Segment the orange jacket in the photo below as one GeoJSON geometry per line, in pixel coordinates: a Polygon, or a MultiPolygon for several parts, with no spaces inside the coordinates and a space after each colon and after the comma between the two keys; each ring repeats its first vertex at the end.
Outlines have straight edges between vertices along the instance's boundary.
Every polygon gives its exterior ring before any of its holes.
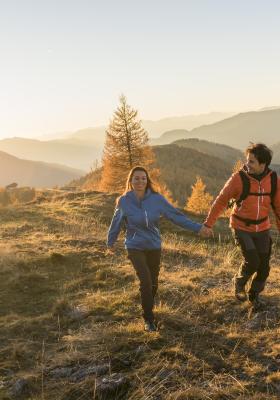
{"type": "MultiPolygon", "coordinates": [[[[234,214],[240,217],[255,220],[259,220],[268,216],[271,205],[271,199],[269,195],[259,196],[249,195],[246,199],[241,202],[240,207],[235,203],[230,220],[230,226],[235,229],[239,229],[244,231],[253,232],[263,231],[269,229],[271,225],[269,218],[259,224],[251,224],[249,225],[233,216],[234,214]]],[[[215,200],[204,223],[209,227],[212,227],[215,223],[217,219],[227,206],[229,201],[232,199],[239,200],[244,185],[238,172],[232,175],[223,188],[215,200]]],[[[248,174],[247,175],[250,181],[250,192],[257,193],[270,193],[271,189],[271,173],[270,169],[267,175],[266,175],[259,181],[248,174]]],[[[278,176],[277,185],[277,191],[274,197],[274,212],[276,216],[276,221],[279,232],[280,232],[280,179],[278,176]]]]}

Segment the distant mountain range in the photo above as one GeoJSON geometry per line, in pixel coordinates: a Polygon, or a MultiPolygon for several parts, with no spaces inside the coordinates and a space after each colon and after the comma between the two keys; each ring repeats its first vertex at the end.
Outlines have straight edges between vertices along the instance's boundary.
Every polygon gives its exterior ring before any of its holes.
{"type": "Polygon", "coordinates": [[[250,141],[253,142],[265,142],[269,147],[279,141],[280,133],[280,109],[266,111],[243,113],[224,120],[211,125],[195,128],[191,133],[194,137],[225,144],[239,149],[243,149],[247,147],[250,141]]]}
{"type": "MultiPolygon", "coordinates": [[[[244,161],[244,156],[242,152],[228,146],[195,139],[179,141],[170,145],[155,146],[154,151],[156,155],[157,163],[161,171],[162,178],[171,192],[174,198],[180,206],[185,206],[186,198],[191,194],[192,186],[195,182],[198,175],[201,177],[206,185],[206,190],[214,196],[216,196],[224,185],[232,173],[234,165],[238,159],[244,161]]],[[[270,167],[280,174],[280,164],[272,164],[270,167]]]]}
{"type": "MultiPolygon", "coordinates": [[[[180,206],[184,206],[187,198],[191,194],[192,186],[195,182],[198,175],[202,178],[207,187],[207,191],[216,196],[231,174],[234,164],[242,155],[241,151],[222,145],[193,139],[167,145],[155,146],[153,148],[156,158],[156,164],[160,169],[162,178],[171,192],[174,199],[177,200],[180,206]],[[214,149],[218,156],[213,155],[214,149]],[[190,148],[195,146],[196,148],[190,148]]],[[[74,182],[80,187],[89,187],[99,179],[101,173],[92,173],[74,182]]]]}
{"type": "Polygon", "coordinates": [[[236,163],[237,160],[244,160],[245,158],[244,153],[241,151],[226,145],[211,142],[204,140],[193,138],[187,139],[175,141],[174,144],[181,147],[190,148],[209,155],[215,157],[219,158],[232,166],[236,163]]]}
{"type": "MultiPolygon", "coordinates": [[[[189,115],[169,117],[156,120],[142,120],[142,124],[151,138],[158,137],[165,131],[177,129],[185,129],[190,130],[196,127],[207,124],[211,124],[236,114],[233,112],[211,112],[209,113],[203,113],[195,115],[189,115]]],[[[90,127],[73,132],[66,132],[56,133],[52,135],[44,135],[39,138],[39,140],[67,139],[74,138],[96,144],[104,143],[105,133],[107,126],[90,127]]]]}
{"type": "MultiPolygon", "coordinates": [[[[267,110],[239,114],[211,124],[202,126],[189,130],[191,123],[202,121],[220,117],[225,114],[219,113],[214,113],[197,116],[177,117],[156,121],[144,121],[143,125],[154,134],[164,128],[160,137],[151,139],[151,144],[156,145],[169,144],[178,140],[194,138],[222,144],[230,146],[243,151],[251,141],[258,142],[256,141],[266,142],[269,146],[278,145],[280,134],[280,108],[275,108],[267,110]],[[184,125],[185,129],[177,129],[176,125],[184,125]],[[166,128],[173,125],[176,129],[171,130],[166,130],[166,128]]],[[[96,127],[79,130],[73,133],[66,138],[46,141],[32,139],[18,138],[13,138],[0,140],[0,150],[20,158],[36,161],[42,161],[52,163],[59,163],[71,167],[89,171],[94,165],[97,160],[101,160],[105,136],[105,127],[96,127]]],[[[276,146],[275,153],[274,162],[280,163],[280,150],[276,146]]]]}
{"type": "Polygon", "coordinates": [[[20,186],[27,186],[45,188],[49,188],[58,185],[63,185],[74,179],[80,177],[86,173],[80,170],[74,169],[61,165],[51,164],[35,161],[23,160],[8,154],[4,152],[0,151],[0,186],[5,186],[15,181],[20,186]]]}
{"type": "MultiPolygon", "coordinates": [[[[156,158],[156,163],[161,171],[161,177],[171,192],[174,199],[178,201],[179,206],[184,207],[187,197],[191,194],[192,186],[195,183],[197,175],[201,177],[206,185],[206,190],[214,196],[216,196],[232,173],[233,167],[237,160],[244,160],[244,154],[239,150],[225,145],[197,139],[186,139],[167,145],[153,146],[156,158]]],[[[71,186],[76,186],[80,188],[92,188],[96,182],[100,179],[101,171],[102,170],[98,169],[71,183],[71,186]]],[[[271,166],[280,174],[280,165],[275,164],[271,166]]]]}
{"type": "MultiPolygon", "coordinates": [[[[165,144],[173,142],[177,140],[191,138],[197,138],[213,142],[224,144],[238,149],[243,150],[248,146],[249,142],[264,142],[269,146],[273,146],[279,141],[280,133],[280,108],[261,111],[242,113],[212,124],[199,127],[189,131],[185,131],[185,137],[183,131],[175,130],[163,133],[159,139],[151,141],[152,144],[165,144]]],[[[277,157],[277,162],[280,162],[280,161],[277,157]]]]}
{"type": "Polygon", "coordinates": [[[150,144],[153,145],[163,145],[173,143],[181,139],[185,139],[189,137],[190,136],[190,132],[188,130],[182,129],[174,129],[176,130],[172,130],[164,132],[159,138],[150,139],[150,144]]]}
{"type": "Polygon", "coordinates": [[[88,142],[72,138],[61,140],[40,141],[35,139],[15,138],[6,139],[0,140],[0,150],[8,153],[16,157],[23,159],[35,161],[42,161],[50,163],[56,163],[87,171],[93,166],[96,159],[100,159],[102,152],[103,144],[98,147],[88,143],[88,142]]]}
{"type": "Polygon", "coordinates": [[[209,113],[196,115],[191,115],[176,117],[172,117],[161,119],[157,121],[153,121],[145,120],[142,121],[143,126],[147,131],[150,138],[155,138],[167,131],[184,129],[185,130],[191,130],[197,127],[204,125],[212,124],[216,122],[230,117],[237,113],[230,112],[232,113],[213,112],[209,113]]]}
{"type": "MultiPolygon", "coordinates": [[[[48,140],[43,140],[20,138],[12,138],[0,140],[0,150],[23,159],[53,163],[59,163],[74,168],[82,169],[88,171],[93,167],[96,161],[101,159],[105,138],[106,126],[91,127],[71,133],[68,132],[62,135],[65,138],[48,140]]],[[[167,130],[171,127],[182,127],[190,129],[203,123],[210,123],[233,114],[231,113],[216,113],[212,113],[197,115],[167,118],[156,121],[143,121],[143,125],[151,136],[156,136],[167,130]]]]}

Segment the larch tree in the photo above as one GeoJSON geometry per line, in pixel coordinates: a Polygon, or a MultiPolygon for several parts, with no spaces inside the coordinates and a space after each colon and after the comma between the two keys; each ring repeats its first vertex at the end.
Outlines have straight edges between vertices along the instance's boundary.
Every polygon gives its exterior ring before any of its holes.
{"type": "Polygon", "coordinates": [[[178,202],[174,200],[173,195],[169,188],[167,186],[162,180],[160,176],[158,182],[155,186],[157,191],[163,195],[169,203],[171,203],[174,207],[178,207],[178,202]]]}
{"type": "Polygon", "coordinates": [[[137,165],[141,165],[148,168],[155,160],[154,154],[151,148],[148,144],[148,134],[141,125],[141,121],[137,119],[138,112],[128,105],[126,98],[123,94],[120,98],[120,105],[114,113],[113,117],[106,132],[106,139],[103,153],[102,166],[102,174],[99,189],[103,191],[114,192],[119,192],[123,191],[128,173],[131,168],[137,165]]]}
{"type": "Polygon", "coordinates": [[[185,208],[188,212],[189,211],[193,212],[197,214],[206,214],[209,210],[213,199],[212,195],[205,191],[206,187],[206,186],[202,180],[201,177],[197,176],[195,184],[192,187],[192,191],[191,195],[187,200],[185,208]]]}
{"type": "MultiPolygon", "coordinates": [[[[236,200],[232,199],[229,202],[228,206],[224,211],[222,214],[223,217],[228,217],[228,219],[231,215],[233,210],[234,201],[236,200]]],[[[232,170],[232,174],[238,173],[243,167],[244,165],[244,161],[240,159],[238,159],[235,163],[232,170]]]]}
{"type": "Polygon", "coordinates": [[[235,163],[233,167],[232,172],[233,173],[239,172],[239,170],[243,168],[244,164],[244,163],[245,162],[240,159],[238,159],[235,163]]]}

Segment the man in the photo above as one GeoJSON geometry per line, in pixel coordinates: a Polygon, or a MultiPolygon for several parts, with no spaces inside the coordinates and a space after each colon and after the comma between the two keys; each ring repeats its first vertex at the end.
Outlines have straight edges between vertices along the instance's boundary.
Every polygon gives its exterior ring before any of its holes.
{"type": "Polygon", "coordinates": [[[271,245],[269,212],[272,205],[276,218],[277,227],[280,232],[280,181],[275,172],[271,171],[269,167],[272,157],[272,151],[264,144],[259,143],[250,145],[245,152],[247,160],[242,170],[232,175],[223,188],[215,200],[209,212],[204,224],[210,231],[219,216],[227,206],[230,200],[234,199],[234,206],[230,220],[230,225],[233,229],[235,238],[237,243],[241,248],[243,256],[243,262],[240,267],[238,274],[233,279],[236,298],[241,301],[247,300],[247,295],[245,287],[250,278],[253,276],[248,293],[248,299],[256,310],[260,306],[259,297],[259,293],[263,291],[270,269],[269,264],[271,252],[271,245]]]}

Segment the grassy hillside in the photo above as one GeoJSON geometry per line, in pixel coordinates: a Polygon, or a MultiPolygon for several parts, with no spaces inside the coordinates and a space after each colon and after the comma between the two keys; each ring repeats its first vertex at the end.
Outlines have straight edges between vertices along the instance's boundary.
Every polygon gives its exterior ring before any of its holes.
{"type": "Polygon", "coordinates": [[[268,307],[256,314],[250,316],[247,303],[240,305],[232,296],[231,279],[239,264],[240,254],[228,239],[224,221],[219,222],[215,239],[201,240],[168,224],[164,224],[164,247],[156,312],[160,327],[159,332],[152,334],[144,333],[140,313],[138,286],[132,269],[120,242],[115,256],[105,256],[105,236],[116,196],[107,196],[96,192],[64,194],[57,191],[43,194],[32,204],[10,208],[1,208],[0,329],[0,399],[40,400],[45,399],[68,400],[111,399],[146,400],[199,400],[210,399],[245,400],[278,399],[280,394],[279,351],[280,286],[279,275],[279,243],[275,237],[271,276],[264,297],[268,307]],[[220,231],[225,232],[223,237],[218,236],[220,231]]]}
{"type": "Polygon", "coordinates": [[[228,163],[217,157],[212,156],[193,149],[179,146],[175,144],[169,144],[171,145],[156,146],[153,148],[157,159],[157,164],[160,168],[162,177],[167,186],[173,195],[174,199],[178,201],[179,205],[184,206],[187,198],[191,193],[193,184],[195,183],[197,175],[201,176],[206,185],[206,190],[216,196],[232,172],[233,164],[228,163]]]}
{"type": "MultiPolygon", "coordinates": [[[[160,168],[162,179],[172,194],[173,198],[177,201],[180,206],[184,206],[187,198],[191,193],[193,184],[195,183],[197,175],[201,176],[207,186],[206,190],[215,196],[223,186],[225,182],[231,174],[234,163],[224,161],[220,158],[189,148],[175,144],[155,146],[153,148],[156,158],[156,166],[160,168]]],[[[81,178],[72,182],[71,185],[84,188],[89,188],[101,179],[101,169],[93,171],[81,178]]]]}
{"type": "Polygon", "coordinates": [[[228,146],[217,143],[210,142],[205,140],[201,140],[196,138],[189,138],[191,139],[178,140],[173,143],[179,146],[193,149],[212,156],[217,157],[230,164],[234,165],[237,160],[243,160],[245,157],[241,151],[228,146]]]}

